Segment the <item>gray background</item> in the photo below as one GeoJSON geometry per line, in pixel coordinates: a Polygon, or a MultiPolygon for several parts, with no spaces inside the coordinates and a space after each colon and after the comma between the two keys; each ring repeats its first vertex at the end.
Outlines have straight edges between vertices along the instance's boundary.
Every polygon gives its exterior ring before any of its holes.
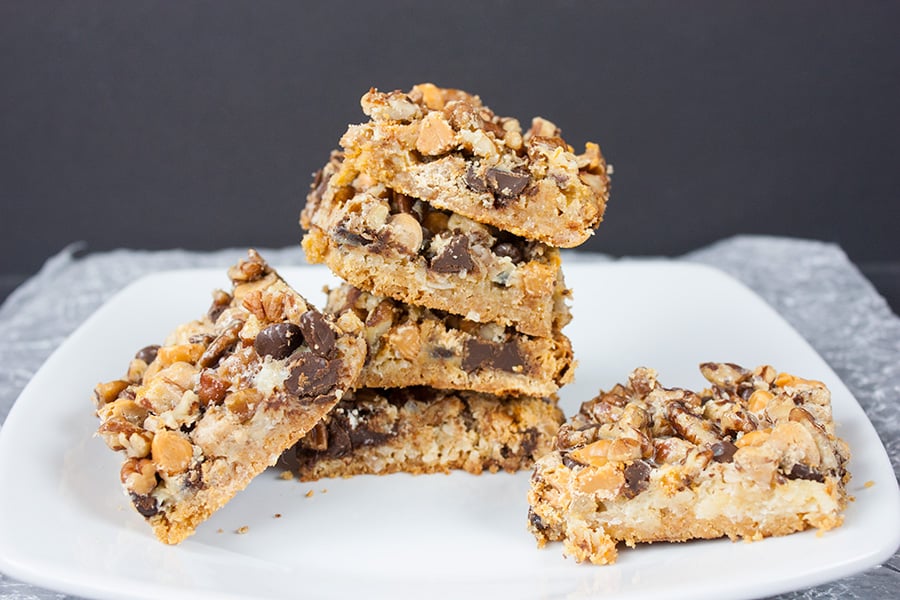
{"type": "Polygon", "coordinates": [[[607,221],[585,248],[617,255],[679,254],[736,233],[767,233],[836,241],[890,299],[900,285],[900,109],[900,2],[463,2],[394,2],[1,2],[0,9],[0,272],[7,291],[67,244],[81,239],[87,252],[119,247],[211,249],[226,246],[296,244],[301,234],[296,221],[312,171],[322,165],[348,123],[364,120],[357,99],[371,86],[391,90],[426,81],[477,92],[496,112],[526,121],[538,114],[555,121],[573,146],[596,140],[616,169],[607,221]]]}

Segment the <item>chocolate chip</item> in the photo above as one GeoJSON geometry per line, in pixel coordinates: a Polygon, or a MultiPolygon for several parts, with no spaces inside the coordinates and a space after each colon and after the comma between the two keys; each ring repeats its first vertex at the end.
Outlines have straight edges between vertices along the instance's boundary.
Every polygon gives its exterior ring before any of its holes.
{"type": "Polygon", "coordinates": [[[563,453],[562,456],[562,462],[567,468],[572,469],[585,466],[583,463],[581,463],[573,458],[567,453],[563,453]]]}
{"type": "Polygon", "coordinates": [[[337,225],[333,232],[333,237],[335,241],[342,244],[346,244],[354,246],[366,246],[372,243],[374,240],[352,231],[348,229],[343,225],[337,225]]]}
{"type": "Polygon", "coordinates": [[[284,383],[286,391],[298,396],[316,396],[325,394],[333,388],[337,381],[337,361],[331,361],[306,351],[301,353],[295,353],[296,358],[291,360],[291,371],[284,383]]]}
{"type": "Polygon", "coordinates": [[[533,427],[529,427],[524,433],[521,445],[521,454],[525,457],[531,459],[533,458],[533,454],[537,446],[539,438],[539,433],[537,429],[533,427]]]}
{"type": "Polygon", "coordinates": [[[287,357],[303,343],[304,337],[300,327],[292,323],[283,322],[271,325],[261,330],[256,336],[254,342],[254,348],[260,356],[270,356],[277,361],[287,357]]]}
{"type": "Polygon", "coordinates": [[[524,360],[516,342],[502,344],[476,339],[471,339],[466,342],[464,347],[465,351],[462,363],[462,368],[470,373],[482,368],[492,368],[509,372],[520,372],[524,366],[524,360]]]}
{"type": "Polygon", "coordinates": [[[524,359],[519,349],[518,345],[514,342],[509,342],[500,345],[493,357],[492,364],[497,369],[509,372],[520,372],[524,367],[524,359]]]}
{"type": "Polygon", "coordinates": [[[343,456],[352,450],[352,444],[346,427],[346,423],[333,418],[328,425],[327,446],[325,453],[327,456],[336,458],[343,456]]]}
{"type": "Polygon", "coordinates": [[[470,373],[480,368],[493,357],[494,348],[492,343],[483,341],[478,339],[469,339],[465,345],[465,351],[462,363],[463,369],[470,373]]]}
{"type": "Polygon", "coordinates": [[[517,197],[527,187],[531,180],[531,176],[527,171],[520,169],[509,171],[492,167],[486,170],[486,180],[488,185],[498,198],[507,200],[517,197]]]}
{"type": "Polygon", "coordinates": [[[159,345],[150,345],[141,349],[135,354],[134,358],[141,360],[148,364],[148,365],[155,360],[158,351],[160,347],[159,345]]]}
{"type": "Polygon", "coordinates": [[[357,426],[349,429],[348,433],[352,447],[356,448],[377,446],[383,444],[394,436],[395,432],[383,432],[372,430],[363,423],[359,423],[357,426]]]}
{"type": "Polygon", "coordinates": [[[324,177],[324,173],[323,169],[320,169],[315,172],[312,186],[313,194],[317,200],[321,200],[327,188],[329,178],[324,177]]]}
{"type": "Polygon", "coordinates": [[[539,515],[536,514],[533,510],[533,508],[529,507],[528,516],[529,522],[534,529],[534,530],[540,532],[544,531],[546,527],[539,515]]]}
{"type": "Polygon", "coordinates": [[[798,479],[815,481],[820,482],[824,482],[824,476],[807,465],[800,463],[792,465],[791,471],[786,475],[790,479],[798,479]]]}
{"type": "Polygon", "coordinates": [[[513,263],[517,264],[523,261],[524,255],[523,251],[518,245],[508,242],[500,242],[493,247],[492,250],[495,255],[499,257],[509,257],[513,263]]]}
{"type": "Polygon", "coordinates": [[[419,221],[419,215],[413,210],[414,200],[408,196],[399,192],[393,191],[393,199],[395,202],[399,212],[413,215],[419,221]]]}
{"type": "Polygon", "coordinates": [[[454,356],[453,350],[440,346],[436,346],[431,349],[430,353],[433,358],[440,359],[446,359],[450,358],[454,356]]]}
{"type": "Polygon", "coordinates": [[[651,468],[649,464],[642,460],[636,460],[624,469],[625,484],[623,491],[626,497],[633,498],[643,491],[648,488],[651,468]]]}
{"type": "Polygon", "coordinates": [[[132,493],[130,495],[133,505],[140,514],[146,518],[149,518],[159,513],[159,511],[156,500],[152,495],[139,495],[132,493]]]}
{"type": "Polygon", "coordinates": [[[723,463],[731,463],[734,455],[738,448],[734,444],[726,440],[725,441],[714,443],[709,447],[713,454],[712,457],[716,462],[723,463]]]}
{"type": "Polygon", "coordinates": [[[458,273],[462,271],[473,271],[475,266],[472,260],[469,250],[468,238],[460,233],[452,236],[449,242],[442,252],[433,258],[430,265],[431,270],[441,273],[458,273]]]}
{"type": "Polygon", "coordinates": [[[476,192],[481,193],[488,192],[490,189],[486,180],[483,176],[478,175],[475,169],[474,165],[469,165],[464,178],[467,187],[476,192]]]}
{"type": "Polygon", "coordinates": [[[317,311],[313,310],[309,310],[300,317],[300,322],[299,326],[305,339],[307,345],[313,353],[319,356],[329,358],[333,356],[336,344],[336,334],[323,315],[317,311]]]}

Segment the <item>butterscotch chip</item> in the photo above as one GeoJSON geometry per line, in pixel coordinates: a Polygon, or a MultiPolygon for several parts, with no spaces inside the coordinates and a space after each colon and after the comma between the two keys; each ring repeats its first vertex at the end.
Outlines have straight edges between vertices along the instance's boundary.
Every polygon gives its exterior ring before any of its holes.
{"type": "MultiPolygon", "coordinates": [[[[145,517],[161,541],[176,544],[194,532],[195,528],[307,433],[339,401],[356,380],[365,357],[366,343],[358,334],[343,331],[329,315],[322,315],[278,276],[252,249],[247,258],[231,268],[232,292],[216,292],[211,310],[203,318],[181,325],[160,345],[140,350],[128,370],[140,374],[134,381],[100,384],[94,396],[101,423],[97,433],[112,448],[126,455],[119,477],[136,510],[145,517]]],[[[363,327],[352,314],[341,318],[355,332],[363,327]]]]}
{"type": "Polygon", "coordinates": [[[776,378],[770,365],[751,371],[730,363],[704,363],[700,370],[713,386],[698,393],[660,385],[655,370],[637,368],[627,381],[583,404],[578,413],[558,431],[554,450],[536,463],[528,496],[530,506],[528,526],[541,547],[551,541],[563,541],[563,552],[579,561],[607,564],[616,561],[618,542],[634,547],[637,543],[724,537],[752,540],[814,528],[824,531],[842,525],[847,496],[849,449],[835,434],[829,392],[823,383],[783,374],[776,378]]]}
{"type": "Polygon", "coordinates": [[[609,195],[610,184],[607,166],[596,143],[588,143],[580,155],[561,138],[559,129],[550,121],[535,117],[529,130],[524,132],[516,119],[496,115],[479,97],[460,90],[438,88],[432,84],[419,84],[407,93],[370,91],[363,96],[360,104],[371,121],[350,126],[340,141],[347,161],[354,169],[375,181],[406,195],[525,238],[560,247],[574,247],[584,242],[601,222],[609,195]]]}
{"type": "Polygon", "coordinates": [[[309,444],[306,437],[296,447],[299,479],[309,481],[327,477],[345,477],[362,474],[414,473],[444,473],[457,469],[477,474],[502,470],[511,472],[530,467],[537,458],[550,450],[552,436],[564,418],[553,397],[543,398],[529,396],[505,397],[466,391],[435,390],[423,387],[407,387],[384,390],[365,388],[356,390],[339,403],[323,421],[326,429],[326,443],[309,444]]]}

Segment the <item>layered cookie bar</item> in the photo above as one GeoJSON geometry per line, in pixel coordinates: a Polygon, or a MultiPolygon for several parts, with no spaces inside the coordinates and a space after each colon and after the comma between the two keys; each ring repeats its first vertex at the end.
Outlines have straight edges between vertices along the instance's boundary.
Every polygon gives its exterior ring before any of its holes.
{"type": "Polygon", "coordinates": [[[314,480],[325,477],[346,477],[362,474],[384,474],[402,472],[417,474],[445,473],[459,468],[473,474],[503,470],[511,472],[532,466],[536,458],[548,451],[554,434],[564,419],[555,398],[520,397],[508,398],[467,391],[444,391],[421,387],[386,389],[359,389],[346,397],[296,447],[299,475],[302,480],[314,480]]]}
{"type": "Polygon", "coordinates": [[[110,448],[125,455],[119,477],[136,510],[144,516],[161,542],[177,543],[193,533],[198,524],[210,516],[312,428],[340,401],[360,373],[366,351],[365,341],[356,333],[362,326],[352,312],[337,318],[320,313],[280,278],[254,250],[227,272],[233,284],[232,292],[217,291],[208,315],[178,327],[161,345],[142,348],[131,361],[125,378],[97,385],[93,398],[101,424],[97,432],[110,448]]]}
{"type": "Polygon", "coordinates": [[[332,271],[356,287],[406,303],[454,313],[476,322],[495,322],[533,336],[550,337],[570,320],[566,299],[571,295],[564,282],[558,249],[518,237],[401,194],[348,167],[340,154],[335,154],[320,175],[320,182],[312,188],[301,216],[301,224],[309,230],[302,243],[309,262],[327,264],[332,271]]]}
{"type": "Polygon", "coordinates": [[[370,294],[347,284],[330,291],[324,311],[339,315],[352,310],[365,324],[364,336],[368,346],[368,356],[358,383],[360,387],[389,388],[421,385],[444,389],[462,389],[497,394],[549,396],[573,379],[574,367],[571,344],[565,335],[558,331],[551,337],[532,337],[495,323],[477,323],[452,314],[402,303],[370,294]]]}
{"type": "Polygon", "coordinates": [[[814,528],[824,531],[842,524],[847,495],[849,449],[835,434],[828,388],[820,382],[802,379],[763,365],[752,371],[728,363],[704,363],[700,370],[712,385],[699,393],[661,386],[653,369],[635,369],[626,385],[618,385],[582,405],[580,410],[558,433],[554,450],[537,462],[531,481],[529,527],[541,547],[548,541],[563,541],[565,555],[599,564],[613,563],[617,557],[617,543],[657,542],[722,537],[751,540],[814,528]]]}
{"type": "Polygon", "coordinates": [[[560,129],[545,119],[535,117],[529,130],[523,131],[517,119],[497,116],[475,96],[460,90],[439,88],[428,83],[415,86],[409,93],[369,91],[361,98],[362,109],[371,121],[350,127],[340,142],[352,167],[398,192],[517,235],[558,247],[573,247],[585,242],[602,220],[609,193],[609,179],[606,164],[597,144],[588,143],[580,155],[560,137],[560,129]]]}

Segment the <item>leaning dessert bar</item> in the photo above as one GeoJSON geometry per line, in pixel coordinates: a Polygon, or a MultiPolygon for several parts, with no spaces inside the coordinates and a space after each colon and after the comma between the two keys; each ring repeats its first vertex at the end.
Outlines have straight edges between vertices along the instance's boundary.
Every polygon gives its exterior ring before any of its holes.
{"type": "Polygon", "coordinates": [[[361,325],[351,312],[337,320],[316,310],[289,286],[252,250],[247,259],[229,269],[233,292],[218,291],[207,316],[178,327],[161,346],[144,347],[130,363],[126,377],[98,385],[93,396],[101,424],[97,432],[109,447],[125,455],[119,479],[137,511],[148,521],[159,540],[176,544],[193,533],[194,529],[309,431],[338,403],[355,382],[365,358],[365,340],[344,330],[358,331],[361,325]]]}

